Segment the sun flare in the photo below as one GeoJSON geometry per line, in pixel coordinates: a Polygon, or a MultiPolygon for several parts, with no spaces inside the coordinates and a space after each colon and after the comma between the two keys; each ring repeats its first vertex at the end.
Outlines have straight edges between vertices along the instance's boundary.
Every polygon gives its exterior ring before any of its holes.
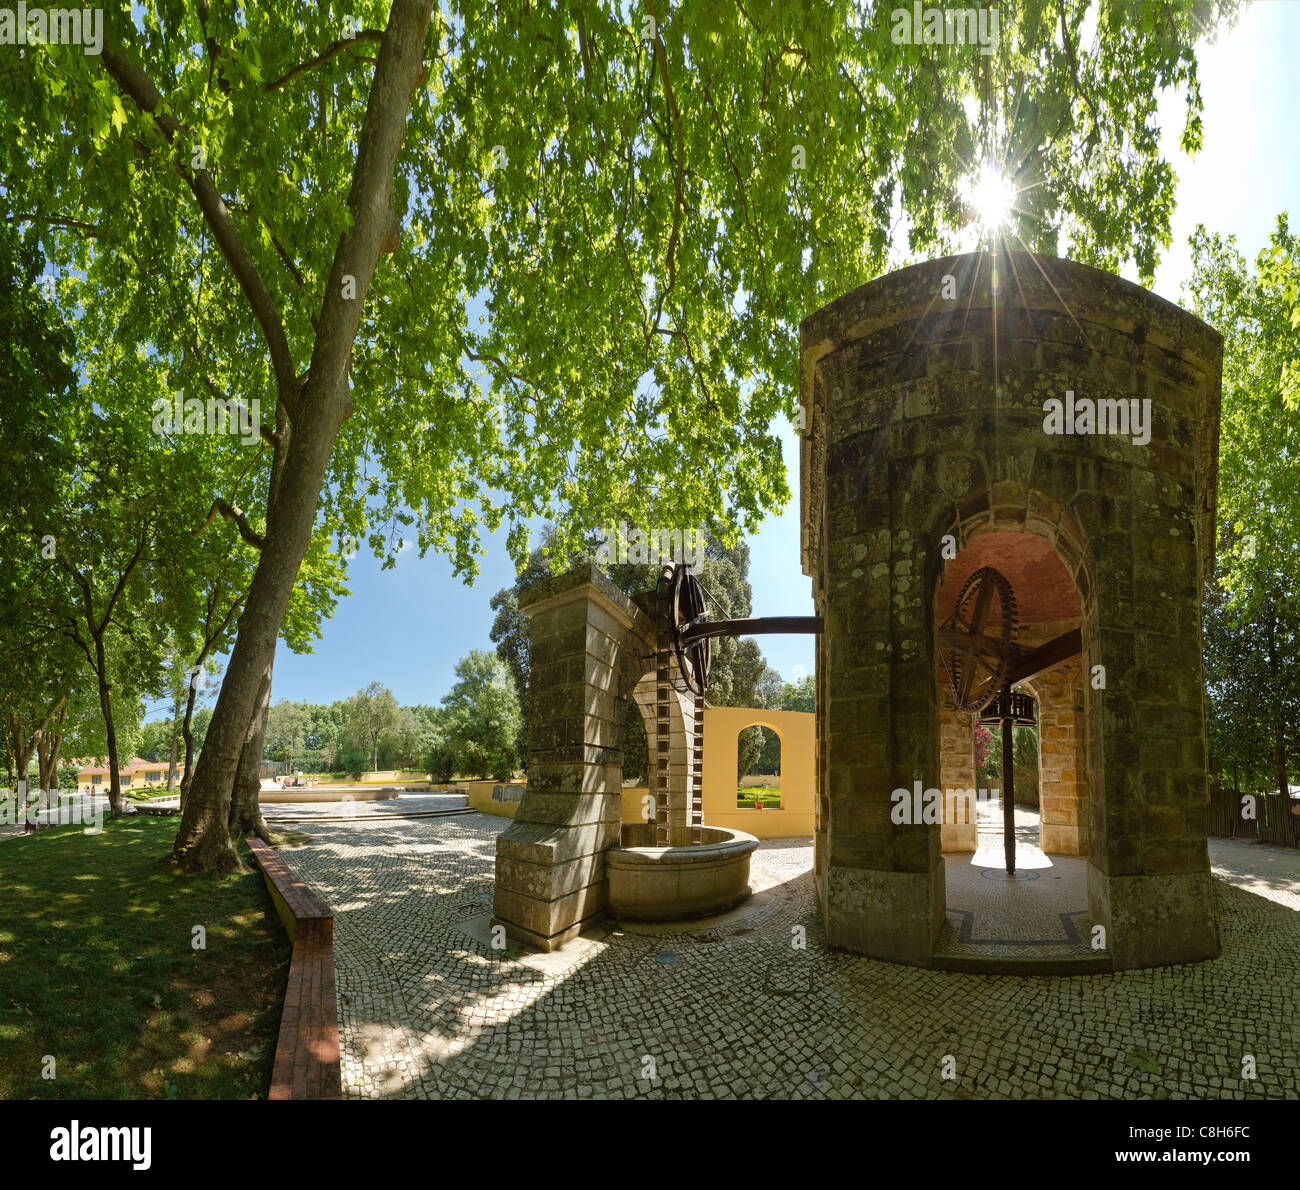
{"type": "Polygon", "coordinates": [[[996,234],[1006,227],[1010,219],[1017,193],[1016,188],[996,164],[986,161],[980,165],[978,172],[968,183],[968,201],[980,229],[987,234],[996,234]]]}

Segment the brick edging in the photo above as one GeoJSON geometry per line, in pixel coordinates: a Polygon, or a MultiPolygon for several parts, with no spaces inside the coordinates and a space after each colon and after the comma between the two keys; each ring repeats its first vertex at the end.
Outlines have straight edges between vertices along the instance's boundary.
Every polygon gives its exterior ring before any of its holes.
{"type": "Polygon", "coordinates": [[[332,937],[332,912],[276,851],[258,838],[247,838],[247,844],[261,870],[293,944],[293,948],[268,1099],[342,1099],[337,1002],[332,937]]]}

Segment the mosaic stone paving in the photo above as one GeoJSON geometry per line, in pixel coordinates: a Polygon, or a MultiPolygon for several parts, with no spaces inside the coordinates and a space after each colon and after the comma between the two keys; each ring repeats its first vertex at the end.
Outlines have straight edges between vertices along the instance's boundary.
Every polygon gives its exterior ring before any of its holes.
{"type": "Polygon", "coordinates": [[[1086,861],[1081,857],[1049,856],[1039,849],[1038,813],[1018,806],[1015,811],[1016,873],[1012,879],[1006,874],[1000,799],[980,804],[977,852],[944,855],[947,919],[935,953],[956,956],[974,955],[1001,958],[1092,957],[1091,922],[1088,912],[1086,861]]]}
{"type": "Polygon", "coordinates": [[[711,923],[607,930],[553,956],[494,951],[485,943],[496,838],[507,820],[475,815],[448,819],[323,821],[295,827],[313,841],[285,854],[334,909],[344,1085],[348,1097],[559,1098],[1044,1098],[1298,1098],[1300,1090],[1300,857],[1242,843],[1213,842],[1223,956],[1206,964],[1093,976],[1023,977],[943,973],[825,952],[812,884],[809,840],[769,840],[754,855],[754,871],[762,891],[744,907],[711,923]],[[1243,1079],[1243,1056],[1254,1056],[1258,1078],[1243,1079]],[[955,1079],[941,1077],[947,1055],[955,1059],[955,1079]]]}

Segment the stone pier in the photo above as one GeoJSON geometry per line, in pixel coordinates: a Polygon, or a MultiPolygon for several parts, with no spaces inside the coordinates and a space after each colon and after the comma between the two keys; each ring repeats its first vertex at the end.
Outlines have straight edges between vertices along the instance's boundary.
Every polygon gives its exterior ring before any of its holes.
{"type": "Polygon", "coordinates": [[[607,887],[603,852],[620,844],[623,737],[627,702],[653,655],[655,636],[650,618],[592,565],[533,585],[519,600],[531,623],[531,685],[527,787],[511,825],[497,840],[494,922],[504,925],[509,937],[547,951],[557,948],[597,921],[605,910],[607,887]]]}

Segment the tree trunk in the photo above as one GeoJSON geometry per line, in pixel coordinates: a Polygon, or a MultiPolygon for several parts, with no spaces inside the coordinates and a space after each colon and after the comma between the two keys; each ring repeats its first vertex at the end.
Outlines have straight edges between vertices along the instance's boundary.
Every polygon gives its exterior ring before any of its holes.
{"type": "MultiPolygon", "coordinates": [[[[1278,654],[1277,631],[1277,617],[1275,609],[1271,609],[1268,627],[1268,651],[1270,671],[1273,679],[1272,704],[1275,741],[1275,772],[1279,794],[1286,800],[1289,796],[1285,750],[1285,723],[1282,706],[1281,677],[1281,664],[1278,654]]],[[[1284,799],[1283,806],[1288,806],[1284,799]]]]}
{"type": "Polygon", "coordinates": [[[183,810],[194,777],[194,751],[193,720],[196,698],[196,692],[193,682],[191,683],[182,724],[182,734],[185,745],[184,771],[181,781],[179,802],[183,810]]]}
{"type": "Polygon", "coordinates": [[[59,786],[58,768],[62,741],[62,731],[67,712],[66,699],[60,707],[57,719],[47,730],[50,743],[50,759],[52,787],[57,790],[59,786]]]}
{"type": "Polygon", "coordinates": [[[107,666],[102,636],[95,636],[95,654],[100,703],[106,729],[110,783],[109,794],[111,818],[120,818],[122,812],[121,790],[116,735],[110,700],[110,689],[107,677],[107,666]]]}
{"type": "Polygon", "coordinates": [[[47,731],[43,733],[38,746],[38,764],[40,772],[40,784],[42,789],[54,793],[56,800],[59,788],[58,763],[61,738],[47,731]]]}
{"type": "Polygon", "coordinates": [[[181,710],[179,694],[174,701],[173,711],[170,759],[167,786],[168,792],[174,792],[176,788],[178,756],[178,742],[181,710]]]}
{"type": "Polygon", "coordinates": [[[359,136],[353,182],[347,199],[352,221],[337,246],[326,285],[305,383],[279,389],[281,411],[287,414],[273,467],[262,548],[233,649],[177,835],[173,856],[183,871],[230,871],[241,866],[230,838],[232,792],[258,700],[260,684],[271,664],[284,613],[312,534],[321,487],[338,428],[352,412],[348,378],[351,351],[378,256],[396,246],[401,229],[392,208],[392,184],[412,93],[426,71],[422,60],[433,0],[394,0],[380,48],[359,136]]]}
{"type": "Polygon", "coordinates": [[[272,665],[268,665],[258,689],[257,702],[242,749],[234,786],[229,823],[229,831],[232,839],[252,835],[269,842],[267,826],[260,810],[261,769],[265,735],[271,695],[272,665]]]}
{"type": "Polygon", "coordinates": [[[17,779],[15,787],[15,805],[18,819],[22,822],[24,833],[29,833],[36,828],[28,821],[27,814],[31,791],[27,787],[29,770],[32,757],[36,751],[39,735],[28,737],[21,723],[14,717],[13,722],[14,753],[17,759],[17,779]]]}
{"type": "Polygon", "coordinates": [[[49,805],[49,795],[45,792],[49,787],[46,781],[46,776],[48,763],[47,747],[43,730],[36,735],[36,753],[38,769],[38,799],[37,806],[38,812],[49,805]]]}
{"type": "Polygon", "coordinates": [[[15,715],[11,720],[11,725],[17,782],[27,781],[32,756],[36,753],[39,736],[28,736],[21,721],[15,715]]]}

